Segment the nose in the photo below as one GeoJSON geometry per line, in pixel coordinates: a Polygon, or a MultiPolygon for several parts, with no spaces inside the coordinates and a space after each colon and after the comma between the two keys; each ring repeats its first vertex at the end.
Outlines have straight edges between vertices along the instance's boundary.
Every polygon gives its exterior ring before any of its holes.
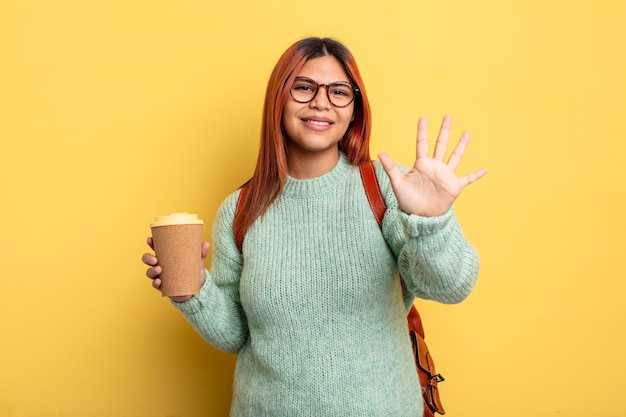
{"type": "Polygon", "coordinates": [[[326,85],[318,85],[318,88],[314,97],[309,103],[310,107],[322,110],[330,109],[331,105],[330,101],[328,97],[328,91],[326,85]],[[322,88],[325,90],[322,92],[322,88]]]}

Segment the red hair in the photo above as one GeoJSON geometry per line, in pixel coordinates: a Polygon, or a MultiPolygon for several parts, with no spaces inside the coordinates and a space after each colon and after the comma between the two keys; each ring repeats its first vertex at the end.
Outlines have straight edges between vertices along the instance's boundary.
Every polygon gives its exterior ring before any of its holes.
{"type": "Polygon", "coordinates": [[[244,234],[257,218],[261,216],[281,193],[287,178],[286,136],[282,127],[282,115],[286,101],[290,99],[289,90],[300,70],[309,59],[325,56],[333,56],[339,61],[351,81],[360,90],[355,99],[354,117],[339,145],[339,149],[346,154],[351,163],[355,166],[370,160],[369,147],[371,128],[371,114],[362,79],[355,61],[349,50],[338,41],[327,38],[306,38],[295,43],[286,50],[277,62],[270,77],[266,92],[263,114],[260,147],[256,166],[253,176],[247,183],[248,193],[240,203],[240,214],[235,220],[234,229],[244,234]]]}

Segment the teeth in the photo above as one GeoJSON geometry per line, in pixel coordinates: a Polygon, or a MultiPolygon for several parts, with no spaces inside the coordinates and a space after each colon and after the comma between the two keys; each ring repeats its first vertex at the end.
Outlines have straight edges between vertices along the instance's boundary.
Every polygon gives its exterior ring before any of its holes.
{"type": "Polygon", "coordinates": [[[330,123],[328,122],[312,120],[307,120],[308,123],[310,123],[318,125],[329,125],[330,123]]]}

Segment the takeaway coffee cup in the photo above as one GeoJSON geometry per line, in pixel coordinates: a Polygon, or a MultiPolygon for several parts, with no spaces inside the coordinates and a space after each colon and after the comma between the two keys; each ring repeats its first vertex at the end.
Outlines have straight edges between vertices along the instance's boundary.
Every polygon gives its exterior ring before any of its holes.
{"type": "Polygon", "coordinates": [[[200,289],[200,276],[202,269],[202,257],[201,253],[203,221],[195,214],[191,214],[186,213],[175,213],[165,216],[158,216],[150,225],[152,232],[153,244],[158,263],[162,267],[161,280],[161,291],[163,296],[184,296],[198,294],[200,289]]]}

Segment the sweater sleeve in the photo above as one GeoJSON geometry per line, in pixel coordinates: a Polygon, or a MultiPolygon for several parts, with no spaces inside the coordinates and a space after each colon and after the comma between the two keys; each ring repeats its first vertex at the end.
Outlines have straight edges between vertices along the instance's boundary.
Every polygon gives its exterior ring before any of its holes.
{"type": "MultiPolygon", "coordinates": [[[[377,174],[386,203],[387,209],[383,223],[383,235],[397,258],[399,272],[405,283],[406,287],[415,297],[433,300],[448,304],[460,303],[471,293],[477,279],[479,267],[478,254],[463,235],[452,206],[444,215],[436,217],[424,217],[405,213],[400,210],[387,176],[381,166],[377,163],[377,174]]],[[[408,171],[403,167],[399,167],[404,172],[408,171]]]]}
{"type": "Polygon", "coordinates": [[[239,283],[242,267],[242,257],[235,244],[232,230],[232,226],[238,191],[227,198],[220,207],[212,232],[212,263],[210,272],[206,271],[206,280],[199,293],[184,303],[171,302],[178,308],[203,338],[220,350],[232,353],[238,353],[248,338],[247,320],[239,299],[239,283]]]}

